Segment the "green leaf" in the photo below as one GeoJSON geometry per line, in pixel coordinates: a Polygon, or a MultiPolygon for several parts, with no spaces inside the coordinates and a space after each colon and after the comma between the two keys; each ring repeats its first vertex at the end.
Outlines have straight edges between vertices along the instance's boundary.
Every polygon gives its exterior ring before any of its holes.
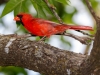
{"type": "Polygon", "coordinates": [[[45,13],[42,6],[41,6],[41,2],[43,1],[40,0],[31,0],[32,3],[37,12],[38,17],[42,18],[46,18],[46,14],[45,13]],[[40,4],[38,4],[39,2],[40,4]]]}
{"type": "Polygon", "coordinates": [[[54,0],[48,0],[50,4],[54,4],[54,0]]]}
{"type": "Polygon", "coordinates": [[[10,0],[6,5],[4,8],[4,9],[0,17],[2,17],[9,13],[10,12],[14,10],[14,8],[16,8],[20,3],[24,1],[25,0],[10,0]]]}
{"type": "Polygon", "coordinates": [[[41,5],[42,9],[48,13],[53,15],[50,9],[44,1],[42,0],[41,3],[42,4],[36,3],[39,5],[41,5]]]}
{"type": "Polygon", "coordinates": [[[21,2],[20,1],[20,5],[19,3],[18,5],[14,10],[14,15],[16,15],[21,12],[28,12],[28,9],[25,4],[26,2],[26,0],[21,2]]]}
{"type": "Polygon", "coordinates": [[[63,4],[67,4],[68,5],[69,0],[68,1],[64,0],[54,0],[56,1],[63,4]]]}

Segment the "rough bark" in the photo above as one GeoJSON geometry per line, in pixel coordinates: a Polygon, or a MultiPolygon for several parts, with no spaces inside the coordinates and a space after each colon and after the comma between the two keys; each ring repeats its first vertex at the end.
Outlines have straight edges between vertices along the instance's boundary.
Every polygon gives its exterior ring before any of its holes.
{"type": "Polygon", "coordinates": [[[91,75],[100,75],[100,55],[99,57],[100,53],[100,17],[95,14],[94,10],[93,10],[91,5],[89,1],[87,0],[85,0],[88,8],[90,11],[90,12],[95,20],[97,25],[97,30],[95,35],[95,39],[93,44],[93,48],[92,48],[90,56],[81,64],[81,75],[88,75],[86,74],[91,75]]]}
{"type": "Polygon", "coordinates": [[[88,74],[89,75],[93,74],[91,75],[99,75],[100,74],[99,69],[100,71],[100,20],[99,17],[97,23],[98,21],[97,25],[98,23],[97,27],[98,25],[96,36],[95,34],[95,38],[92,50],[90,55],[86,61],[85,59],[85,63],[84,61],[81,67],[82,68],[84,68],[80,70],[82,70],[82,74],[84,75],[88,74]]]}
{"type": "Polygon", "coordinates": [[[27,39],[23,38],[24,39],[20,38],[16,39],[17,38],[13,37],[10,35],[6,36],[7,35],[3,36],[0,36],[0,66],[12,66],[10,65],[15,66],[22,67],[36,71],[44,74],[47,75],[76,75],[80,72],[80,66],[82,62],[83,62],[86,57],[85,55],[74,53],[69,51],[63,50],[56,48],[44,43],[34,42],[36,41],[31,41],[27,39]]]}

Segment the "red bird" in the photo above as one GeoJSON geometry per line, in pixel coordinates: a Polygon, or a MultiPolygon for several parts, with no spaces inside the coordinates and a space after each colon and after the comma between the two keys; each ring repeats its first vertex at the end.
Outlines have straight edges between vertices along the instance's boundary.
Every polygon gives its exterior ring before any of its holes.
{"type": "Polygon", "coordinates": [[[39,18],[36,18],[31,15],[27,13],[21,13],[19,14],[13,19],[17,22],[21,22],[24,27],[32,34],[38,36],[43,36],[50,37],[52,35],[64,32],[65,31],[68,29],[79,30],[93,30],[92,27],[86,26],[76,26],[64,24],[60,24],[50,21],[39,18]]]}

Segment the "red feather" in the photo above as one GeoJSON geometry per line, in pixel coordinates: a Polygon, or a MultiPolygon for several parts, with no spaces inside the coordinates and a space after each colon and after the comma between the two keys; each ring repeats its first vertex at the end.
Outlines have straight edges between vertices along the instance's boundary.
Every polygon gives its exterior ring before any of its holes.
{"type": "Polygon", "coordinates": [[[88,26],[76,26],[64,24],[60,24],[50,21],[38,18],[33,17],[29,14],[25,13],[21,13],[17,15],[14,19],[16,21],[20,21],[26,29],[34,35],[41,36],[47,36],[48,37],[55,34],[61,33],[67,30],[67,29],[80,30],[93,30],[92,27],[88,26]]]}

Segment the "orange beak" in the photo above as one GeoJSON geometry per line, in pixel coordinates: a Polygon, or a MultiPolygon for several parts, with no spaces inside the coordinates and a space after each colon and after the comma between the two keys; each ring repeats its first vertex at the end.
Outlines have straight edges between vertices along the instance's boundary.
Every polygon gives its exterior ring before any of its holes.
{"type": "Polygon", "coordinates": [[[17,17],[14,17],[15,22],[16,21],[20,21],[20,18],[16,16],[17,17]]]}

